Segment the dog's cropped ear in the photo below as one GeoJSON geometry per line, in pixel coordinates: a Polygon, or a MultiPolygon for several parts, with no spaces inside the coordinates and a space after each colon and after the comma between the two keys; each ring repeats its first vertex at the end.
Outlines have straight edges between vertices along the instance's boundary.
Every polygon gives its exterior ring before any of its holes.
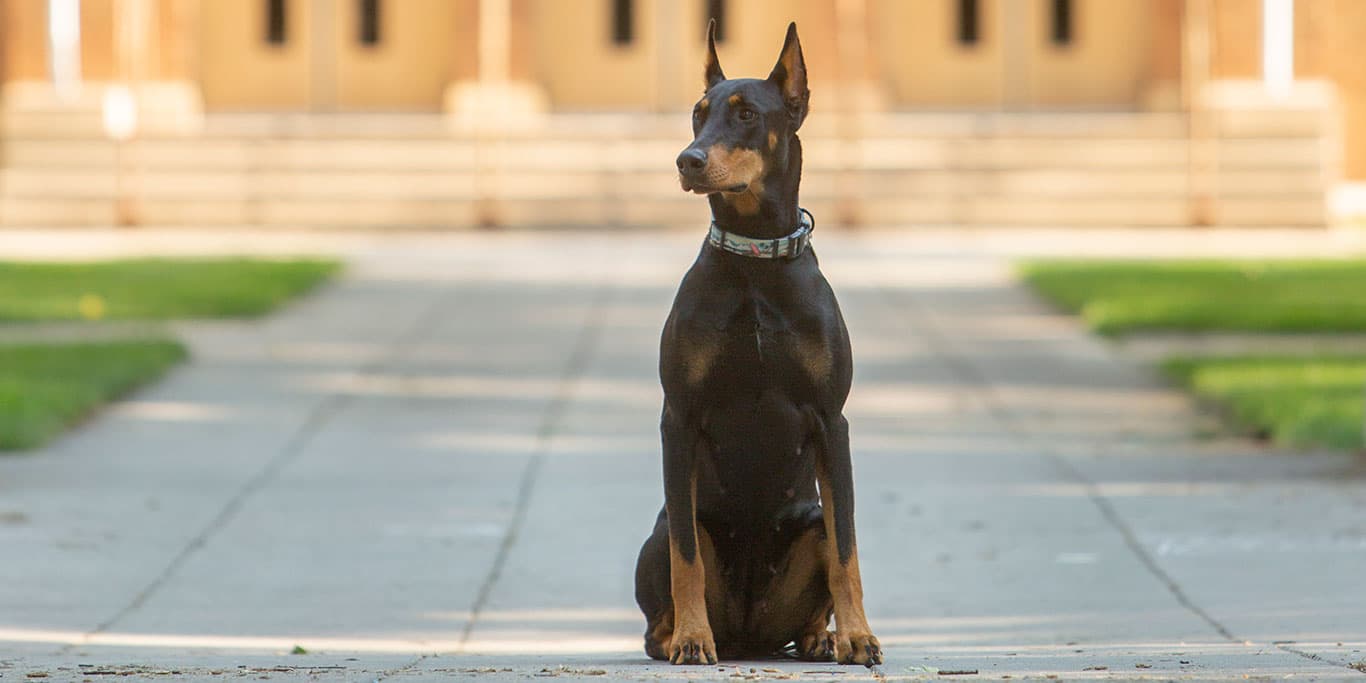
{"type": "Polygon", "coordinates": [[[705,68],[705,85],[707,90],[726,79],[718,60],[715,43],[716,19],[712,18],[709,22],[707,32],[707,52],[705,68]]]}
{"type": "Polygon", "coordinates": [[[794,123],[794,130],[800,126],[807,114],[809,98],[809,92],[807,84],[807,74],[795,22],[791,22],[788,27],[784,44],[778,60],[770,74],[768,80],[778,86],[783,96],[786,108],[794,123]]]}

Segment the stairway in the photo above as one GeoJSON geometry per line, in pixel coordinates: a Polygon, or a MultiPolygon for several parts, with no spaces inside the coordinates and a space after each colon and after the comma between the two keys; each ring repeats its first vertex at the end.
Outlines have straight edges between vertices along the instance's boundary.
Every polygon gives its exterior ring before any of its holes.
{"type": "MultiPolygon", "coordinates": [[[[37,117],[12,123],[0,146],[0,226],[100,226],[114,223],[118,192],[133,197],[142,224],[186,227],[248,225],[332,228],[465,228],[489,219],[509,227],[644,227],[699,224],[709,217],[704,201],[680,191],[672,170],[673,159],[691,137],[684,115],[555,114],[538,130],[479,141],[435,115],[314,115],[210,114],[199,134],[145,137],[118,149],[95,128],[37,117]]],[[[1188,224],[1190,179],[1185,117],[1167,113],[899,113],[867,117],[858,124],[865,133],[857,138],[839,135],[831,115],[815,114],[803,131],[806,161],[802,199],[821,221],[849,219],[871,226],[1168,226],[1188,224]]],[[[1313,112],[1226,112],[1217,124],[1216,222],[1226,225],[1318,226],[1326,222],[1326,194],[1336,168],[1332,128],[1313,112]]]]}

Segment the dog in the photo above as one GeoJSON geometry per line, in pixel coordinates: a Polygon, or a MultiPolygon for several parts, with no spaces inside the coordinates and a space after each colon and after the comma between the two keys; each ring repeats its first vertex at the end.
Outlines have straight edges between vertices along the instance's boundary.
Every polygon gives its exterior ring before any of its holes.
{"type": "Polygon", "coordinates": [[[635,598],[646,618],[645,651],[650,657],[678,664],[715,664],[716,659],[793,653],[801,659],[870,665],[882,663],[881,647],[866,621],[854,524],[854,490],[847,421],[841,413],[851,385],[852,359],[848,333],[835,297],[808,242],[815,220],[797,205],[803,151],[797,133],[808,113],[807,75],[795,23],[789,25],[780,56],[767,79],[727,79],[716,57],[714,21],[708,29],[705,92],[692,111],[693,141],[676,159],[682,189],[708,197],[713,218],[708,238],[680,286],[662,334],[659,367],[665,397],[661,419],[665,504],[638,556],[635,598]]]}

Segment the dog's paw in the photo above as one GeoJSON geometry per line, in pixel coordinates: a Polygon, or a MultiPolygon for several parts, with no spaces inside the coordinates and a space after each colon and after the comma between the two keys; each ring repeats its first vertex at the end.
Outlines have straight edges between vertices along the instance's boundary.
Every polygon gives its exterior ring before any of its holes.
{"type": "Polygon", "coordinates": [[[716,649],[712,635],[709,631],[703,631],[699,633],[691,633],[675,632],[669,650],[670,654],[669,659],[671,663],[676,665],[683,664],[693,665],[702,664],[717,664],[716,649]]]}
{"type": "Polygon", "coordinates": [[[822,629],[821,631],[809,633],[801,637],[797,644],[797,655],[799,659],[806,661],[816,661],[825,662],[834,661],[836,648],[835,641],[835,633],[822,629]]]}
{"type": "Polygon", "coordinates": [[[860,664],[869,667],[882,664],[883,658],[878,639],[870,633],[857,633],[847,636],[836,634],[836,652],[837,660],[842,664],[860,664]]]}

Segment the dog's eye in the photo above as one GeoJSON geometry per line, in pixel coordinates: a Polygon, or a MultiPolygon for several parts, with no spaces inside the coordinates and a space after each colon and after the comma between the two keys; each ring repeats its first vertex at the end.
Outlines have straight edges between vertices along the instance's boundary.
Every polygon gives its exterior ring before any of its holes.
{"type": "Polygon", "coordinates": [[[752,109],[744,108],[738,111],[737,115],[740,120],[746,122],[753,121],[757,115],[752,109]]]}

